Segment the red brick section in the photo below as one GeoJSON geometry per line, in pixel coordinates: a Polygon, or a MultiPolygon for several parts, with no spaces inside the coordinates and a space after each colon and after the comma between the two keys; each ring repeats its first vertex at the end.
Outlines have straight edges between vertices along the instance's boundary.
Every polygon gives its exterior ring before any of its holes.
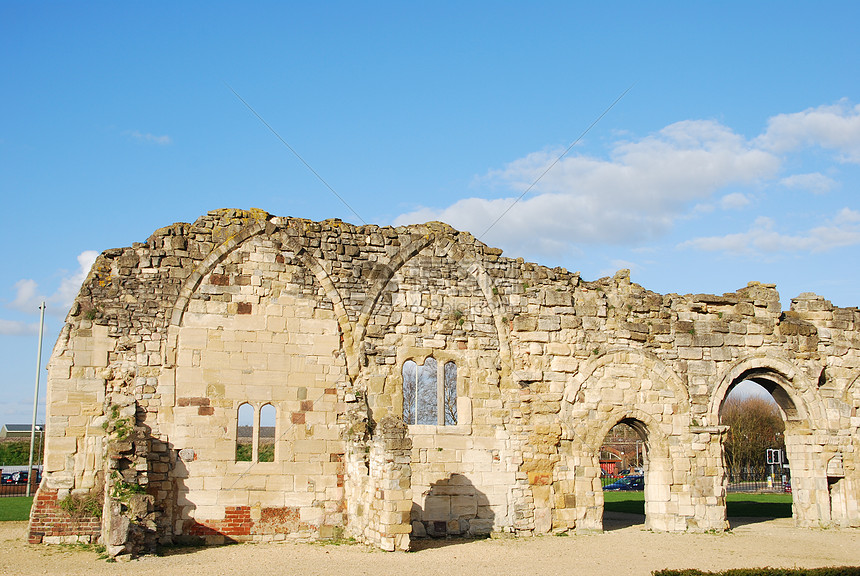
{"type": "Polygon", "coordinates": [[[229,285],[229,278],[227,275],[212,273],[210,276],[209,280],[212,285],[223,286],[229,285]]]}
{"type": "Polygon", "coordinates": [[[177,405],[181,407],[191,406],[195,406],[202,407],[210,406],[210,399],[205,397],[181,397],[177,399],[177,405]]]}
{"type": "Polygon", "coordinates": [[[97,517],[84,517],[74,519],[57,505],[57,490],[40,488],[35,496],[29,529],[28,542],[32,544],[42,543],[45,537],[68,536],[89,536],[91,541],[96,541],[101,532],[101,519],[97,517]]]}
{"type": "Polygon", "coordinates": [[[244,506],[239,507],[227,507],[225,513],[225,518],[222,520],[210,520],[202,524],[192,520],[187,522],[185,526],[185,532],[190,535],[197,536],[223,535],[228,537],[235,536],[250,536],[252,532],[253,523],[250,516],[250,507],[244,506]]]}
{"type": "Polygon", "coordinates": [[[261,518],[259,522],[252,521],[250,513],[250,507],[243,506],[239,507],[227,507],[225,511],[225,518],[221,520],[209,520],[202,523],[192,520],[185,521],[184,530],[185,534],[202,537],[219,535],[240,540],[253,535],[272,534],[287,534],[296,530],[305,530],[312,527],[299,521],[299,509],[295,507],[265,508],[261,509],[261,518]]]}
{"type": "Polygon", "coordinates": [[[250,535],[253,524],[251,519],[249,507],[244,506],[242,507],[227,507],[225,513],[225,518],[222,522],[222,533],[229,536],[235,536],[250,535]]]}

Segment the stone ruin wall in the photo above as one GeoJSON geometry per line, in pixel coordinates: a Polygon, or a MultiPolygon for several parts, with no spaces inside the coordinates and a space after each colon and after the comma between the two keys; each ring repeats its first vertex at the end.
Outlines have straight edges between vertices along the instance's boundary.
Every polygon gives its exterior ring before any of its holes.
{"type": "Polygon", "coordinates": [[[31,542],[103,539],[112,554],[137,553],[164,542],[193,537],[211,542],[354,536],[388,549],[405,549],[412,536],[505,532],[527,534],[603,528],[598,450],[609,428],[624,420],[647,438],[646,521],[649,528],[668,531],[725,529],[725,481],[719,408],[731,387],[748,378],[771,390],[786,418],[786,443],[792,473],[795,520],[800,526],[860,526],[860,439],[860,311],[835,307],[815,294],[802,294],[783,312],[774,286],[756,283],[726,295],[659,295],[630,282],[627,271],[589,283],[573,273],[508,258],[470,236],[439,223],[392,228],[274,217],[262,211],[217,210],[190,224],[175,224],[157,231],[144,243],[102,253],[85,282],[54,349],[49,369],[45,476],[31,520],[31,542]],[[457,364],[456,426],[394,425],[403,410],[403,363],[410,359],[420,365],[428,358],[457,364]],[[237,409],[248,402],[257,414],[268,403],[277,411],[274,462],[236,462],[237,409]],[[102,517],[69,517],[56,502],[93,494],[104,502],[102,517]]]}

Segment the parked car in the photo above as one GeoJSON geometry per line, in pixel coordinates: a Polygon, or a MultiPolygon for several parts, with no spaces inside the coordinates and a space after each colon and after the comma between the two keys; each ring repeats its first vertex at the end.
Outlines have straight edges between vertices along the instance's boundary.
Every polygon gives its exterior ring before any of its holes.
{"type": "Polygon", "coordinates": [[[0,484],[5,485],[9,485],[13,483],[12,480],[12,474],[10,473],[2,473],[2,480],[0,480],[0,484]]]}
{"type": "Polygon", "coordinates": [[[622,478],[613,483],[603,487],[603,491],[640,491],[644,490],[644,475],[631,475],[622,478]]]}
{"type": "MultiPolygon", "coordinates": [[[[10,478],[10,484],[26,484],[29,478],[29,474],[26,470],[24,471],[19,471],[11,473],[10,478]]],[[[35,470],[35,482],[38,484],[41,480],[41,473],[39,470],[35,470]]],[[[6,483],[5,478],[6,474],[4,474],[4,484],[6,483]]]]}

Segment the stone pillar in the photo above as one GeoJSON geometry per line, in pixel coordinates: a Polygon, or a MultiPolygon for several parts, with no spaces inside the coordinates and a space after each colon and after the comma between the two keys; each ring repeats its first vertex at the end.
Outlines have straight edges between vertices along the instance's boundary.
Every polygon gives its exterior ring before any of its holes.
{"type": "Polygon", "coordinates": [[[370,528],[376,544],[385,551],[408,550],[410,542],[412,497],[411,482],[411,456],[412,440],[407,436],[408,428],[399,418],[388,416],[379,422],[370,447],[370,509],[376,521],[370,528]]]}
{"type": "Polygon", "coordinates": [[[688,503],[686,495],[682,502],[681,513],[688,517],[688,529],[699,531],[723,531],[729,529],[726,511],[727,480],[723,455],[723,446],[729,427],[724,425],[715,426],[693,426],[689,429],[693,435],[693,448],[694,456],[690,472],[691,476],[687,482],[690,489],[688,503]]]}
{"type": "Polygon", "coordinates": [[[136,423],[137,405],[132,397],[115,394],[113,399],[118,403],[111,404],[106,412],[108,416],[106,431],[109,435],[105,465],[106,496],[102,515],[102,535],[108,554],[113,557],[126,555],[131,556],[153,551],[156,543],[156,525],[153,505],[154,497],[146,493],[148,482],[148,461],[150,441],[148,430],[136,423]]]}
{"type": "Polygon", "coordinates": [[[408,428],[398,417],[386,416],[377,425],[372,438],[369,442],[363,441],[360,435],[349,441],[346,455],[347,473],[347,489],[348,529],[350,534],[367,543],[377,546],[385,551],[408,550],[410,541],[412,500],[411,479],[411,458],[412,440],[407,436],[408,428]]]}
{"type": "Polygon", "coordinates": [[[831,525],[830,498],[824,465],[821,461],[823,448],[812,433],[804,429],[790,429],[790,423],[787,424],[785,439],[787,457],[790,465],[791,475],[793,514],[796,525],[800,527],[819,527],[831,525]]]}

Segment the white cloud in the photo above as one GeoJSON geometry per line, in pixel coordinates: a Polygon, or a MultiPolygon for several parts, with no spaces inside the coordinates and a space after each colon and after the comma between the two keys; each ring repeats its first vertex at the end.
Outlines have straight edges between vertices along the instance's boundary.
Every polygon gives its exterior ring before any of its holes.
{"type": "Polygon", "coordinates": [[[44,298],[39,292],[37,282],[31,279],[22,279],[15,283],[16,298],[7,306],[21,312],[33,312],[39,305],[44,298]]]}
{"type": "Polygon", "coordinates": [[[860,244],[860,212],[845,207],[832,219],[823,225],[799,234],[783,234],[775,230],[775,222],[769,217],[759,217],[748,231],[727,235],[696,238],[679,244],[678,248],[691,248],[706,251],[719,251],[737,254],[746,254],[750,255],[783,252],[806,252],[819,253],[842,247],[860,244]]]}
{"type": "Polygon", "coordinates": [[[168,145],[172,144],[172,140],[170,136],[166,135],[156,135],[149,133],[142,133],[138,131],[129,131],[128,133],[133,139],[144,142],[150,142],[159,145],[168,145]]]}
{"type": "MultiPolygon", "coordinates": [[[[815,145],[837,152],[842,160],[860,162],[860,107],[843,102],[770,118],[766,132],[750,140],[715,120],[679,121],[641,139],[619,136],[606,157],[571,154],[558,161],[561,149],[533,152],[475,179],[475,184],[487,190],[503,190],[499,198],[466,197],[447,207],[422,207],[393,219],[396,225],[440,220],[472,233],[488,244],[500,246],[510,253],[542,259],[584,250],[585,245],[601,243],[637,246],[668,234],[681,221],[694,219],[707,222],[715,211],[745,210],[759,202],[758,191],[777,186],[779,190],[796,189],[821,194],[836,188],[839,183],[819,172],[791,174],[783,172],[787,167],[803,165],[787,154],[815,145]]],[[[857,226],[835,219],[822,227],[798,233],[776,232],[772,220],[761,220],[753,229],[737,234],[691,240],[686,246],[735,252],[800,250],[818,252],[853,244],[857,226]]]]}
{"type": "Polygon", "coordinates": [[[78,254],[77,259],[79,266],[78,270],[71,275],[62,278],[59,287],[50,300],[67,310],[70,307],[78,293],[82,284],[93,264],[98,256],[98,252],[90,250],[78,254]]]}
{"type": "MultiPolygon", "coordinates": [[[[751,184],[774,177],[781,162],[771,153],[753,148],[740,136],[715,121],[684,121],[669,126],[657,133],[636,141],[618,142],[607,160],[584,156],[568,157],[557,163],[516,207],[506,214],[483,241],[517,251],[531,251],[548,246],[557,250],[569,250],[570,244],[593,243],[634,243],[659,237],[671,229],[675,221],[722,188],[732,184],[751,184]]],[[[395,224],[441,220],[479,235],[513,203],[516,196],[500,199],[467,198],[443,209],[423,208],[397,217],[395,224]]],[[[523,191],[535,181],[558,156],[559,151],[534,152],[480,178],[479,183],[523,191]]]]}
{"type": "MultiPolygon", "coordinates": [[[[63,272],[57,290],[51,295],[47,297],[41,293],[37,281],[30,279],[22,279],[14,284],[16,295],[13,301],[6,306],[24,313],[36,313],[42,301],[49,303],[48,309],[49,313],[65,315],[73,302],[84,280],[98,255],[97,251],[87,250],[77,255],[78,269],[72,273],[63,272]]],[[[7,329],[11,330],[17,330],[11,323],[7,329]]],[[[18,332],[4,332],[8,333],[20,333],[18,332]]]]}
{"type": "Polygon", "coordinates": [[[804,146],[815,146],[838,151],[843,161],[855,163],[860,163],[860,105],[851,106],[844,100],[836,104],[810,108],[801,112],[774,116],[768,122],[767,130],[757,139],[757,143],[765,149],[781,152],[795,150],[804,146]]]}
{"type": "Polygon", "coordinates": [[[807,174],[798,174],[789,176],[780,180],[780,184],[787,188],[794,189],[807,190],[815,194],[822,194],[828,192],[836,186],[836,182],[820,173],[811,173],[807,174]]]}
{"type": "Polygon", "coordinates": [[[738,210],[750,204],[749,198],[745,195],[741,193],[731,193],[722,197],[720,201],[720,207],[724,210],[738,210]]]}
{"type": "Polygon", "coordinates": [[[19,321],[13,321],[0,319],[0,334],[5,335],[24,335],[37,334],[39,328],[38,323],[27,323],[19,321]]]}
{"type": "Polygon", "coordinates": [[[614,276],[619,270],[626,269],[630,271],[632,276],[641,271],[644,268],[637,263],[621,259],[612,259],[609,263],[609,267],[599,270],[597,274],[599,277],[610,276],[614,276]]]}

